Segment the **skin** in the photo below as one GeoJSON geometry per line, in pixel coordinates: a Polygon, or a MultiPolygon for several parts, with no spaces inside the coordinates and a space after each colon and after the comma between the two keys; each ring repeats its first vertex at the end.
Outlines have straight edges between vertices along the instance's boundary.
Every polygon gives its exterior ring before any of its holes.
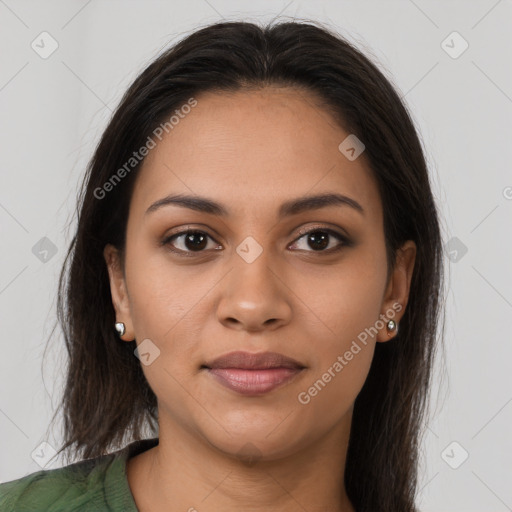
{"type": "Polygon", "coordinates": [[[350,346],[357,336],[398,303],[403,307],[392,318],[399,323],[407,303],[416,250],[415,242],[409,241],[397,252],[397,263],[388,280],[380,194],[363,155],[350,162],[337,147],[348,135],[310,93],[292,88],[271,87],[256,91],[200,94],[197,106],[148,154],[136,182],[130,206],[124,273],[117,250],[109,244],[104,250],[117,322],[125,322],[124,341],[149,339],[161,352],[151,364],[141,366],[158,400],[160,445],[127,461],[127,479],[140,512],[179,511],[332,511],[355,512],[342,484],[354,402],[367,377],[376,343],[392,339],[385,325],[347,364],[307,405],[298,401],[299,392],[307,391],[350,346]],[[200,366],[207,361],[235,350],[279,352],[302,363],[306,368],[289,382],[262,396],[246,397],[222,386],[200,366]],[[364,209],[364,215],[349,206],[330,206],[278,219],[278,207],[285,201],[307,195],[335,192],[354,198],[364,209]],[[226,218],[170,204],[146,215],[149,205],[171,193],[204,196],[222,204],[230,212],[226,218]],[[349,236],[354,243],[328,255],[325,251],[342,243],[332,235],[322,250],[298,232],[300,228],[330,229],[349,236]],[[198,229],[210,236],[199,251],[182,236],[168,243],[193,255],[180,257],[159,243],[177,230],[198,229]],[[235,250],[250,235],[262,247],[262,253],[249,264],[235,250]],[[253,454],[257,460],[246,461],[242,454],[253,454]]]}

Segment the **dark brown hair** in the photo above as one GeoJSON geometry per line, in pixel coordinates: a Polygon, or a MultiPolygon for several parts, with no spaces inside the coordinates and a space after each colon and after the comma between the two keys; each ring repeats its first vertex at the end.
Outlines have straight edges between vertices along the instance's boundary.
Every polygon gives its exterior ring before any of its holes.
{"type": "Polygon", "coordinates": [[[409,113],[389,80],[362,52],[338,34],[315,22],[275,22],[263,27],[248,22],[221,22],[199,29],[156,58],[130,85],[104,132],[89,165],[78,198],[76,229],[59,280],[58,319],[64,332],[69,361],[62,403],[65,439],[59,453],[67,450],[75,457],[92,458],[142,438],[145,428],[157,429],[157,401],[144,376],[139,359],[134,356],[135,342],[121,342],[114,328],[115,318],[103,248],[110,242],[123,253],[129,206],[139,163],[101,199],[95,194],[170,115],[190,98],[206,91],[234,91],[269,86],[290,86],[311,92],[348,133],[354,134],[366,144],[364,156],[377,183],[382,201],[388,268],[394,267],[396,250],[408,239],[416,243],[417,251],[408,304],[395,340],[377,344],[369,375],[355,402],[345,473],[346,492],[358,512],[406,512],[415,510],[420,435],[428,403],[432,368],[437,345],[443,277],[442,245],[439,218],[431,189],[424,152],[409,113]]]}

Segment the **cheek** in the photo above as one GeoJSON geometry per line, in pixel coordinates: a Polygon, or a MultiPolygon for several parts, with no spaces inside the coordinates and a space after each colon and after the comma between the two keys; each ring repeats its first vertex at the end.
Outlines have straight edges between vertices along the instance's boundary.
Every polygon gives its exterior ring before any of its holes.
{"type": "MultiPolygon", "coordinates": [[[[303,408],[301,414],[313,421],[321,422],[326,425],[334,425],[348,412],[367,378],[373,357],[375,346],[375,332],[370,329],[379,318],[380,296],[370,282],[362,283],[360,279],[348,276],[332,280],[322,300],[317,303],[321,308],[322,323],[316,322],[320,330],[315,337],[315,350],[310,352],[312,356],[312,365],[308,376],[296,397],[297,402],[303,408]]],[[[311,319],[305,321],[304,330],[309,330],[312,323],[311,319]]]]}
{"type": "Polygon", "coordinates": [[[314,373],[309,380],[305,381],[304,387],[299,390],[296,399],[299,414],[306,429],[313,431],[321,424],[326,431],[341,421],[351,410],[355,401],[365,382],[369,371],[374,351],[374,345],[361,346],[349,345],[346,351],[340,351],[332,356],[320,370],[314,373]],[[351,354],[349,360],[347,354],[351,354]]]}
{"type": "Polygon", "coordinates": [[[308,331],[314,327],[317,331],[317,339],[324,340],[323,346],[331,349],[327,351],[332,355],[332,350],[342,350],[361,334],[374,325],[379,318],[385,288],[386,268],[385,260],[373,256],[379,251],[370,249],[348,253],[340,264],[314,273],[303,272],[296,284],[299,290],[298,294],[304,304],[308,319],[304,326],[308,331]]]}
{"type": "Polygon", "coordinates": [[[321,411],[327,421],[330,415],[332,422],[345,413],[357,396],[365,382],[370,368],[375,348],[376,324],[379,319],[385,283],[385,262],[373,257],[370,250],[366,255],[362,252],[347,259],[334,271],[330,271],[328,278],[316,276],[315,281],[308,279],[303,282],[302,296],[307,297],[308,313],[303,325],[304,332],[309,332],[308,338],[315,340],[315,349],[312,355],[311,375],[301,390],[302,395],[297,397],[299,403],[310,409],[313,416],[321,411]]]}
{"type": "Polygon", "coordinates": [[[172,365],[176,371],[181,372],[192,366],[192,362],[197,359],[198,341],[205,336],[202,332],[207,321],[206,315],[211,314],[211,305],[209,301],[208,293],[218,280],[218,273],[211,275],[194,266],[178,265],[170,261],[163,249],[154,249],[140,247],[132,247],[131,260],[127,260],[126,275],[129,288],[131,316],[138,343],[145,339],[150,339],[167,359],[166,366],[172,365]]]}
{"type": "Polygon", "coordinates": [[[205,296],[213,284],[206,279],[196,278],[184,268],[165,261],[165,256],[148,254],[135,250],[132,254],[132,260],[127,266],[127,281],[129,285],[131,316],[140,353],[142,347],[148,347],[151,355],[150,363],[146,365],[141,357],[142,369],[151,388],[158,398],[160,405],[165,408],[170,408],[177,414],[192,408],[193,404],[187,391],[196,371],[196,362],[200,359],[197,353],[205,321],[201,316],[207,303],[205,296]],[[166,397],[172,397],[173,407],[168,407],[166,397]]]}

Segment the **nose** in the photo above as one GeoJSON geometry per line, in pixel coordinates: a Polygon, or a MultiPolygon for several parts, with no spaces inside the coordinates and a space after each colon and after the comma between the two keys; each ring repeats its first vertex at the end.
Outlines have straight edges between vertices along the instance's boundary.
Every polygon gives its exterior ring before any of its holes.
{"type": "Polygon", "coordinates": [[[292,313],[290,298],[292,293],[286,283],[286,278],[276,265],[272,266],[264,252],[255,261],[248,263],[234,254],[234,267],[221,282],[221,298],[218,304],[217,313],[218,320],[225,326],[234,329],[255,332],[265,330],[273,330],[289,323],[292,313]]]}

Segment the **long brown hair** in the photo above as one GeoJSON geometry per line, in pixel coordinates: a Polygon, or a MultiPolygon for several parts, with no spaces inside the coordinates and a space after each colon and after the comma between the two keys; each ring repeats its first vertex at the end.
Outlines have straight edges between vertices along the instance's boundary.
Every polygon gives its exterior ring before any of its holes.
{"type": "Polygon", "coordinates": [[[430,185],[425,156],[409,112],[396,91],[376,65],[345,38],[316,22],[276,22],[263,27],[247,22],[220,22],[201,28],[158,56],[128,88],[105,130],[89,164],[78,197],[76,232],[70,245],[59,280],[58,319],[62,327],[69,358],[66,383],[61,402],[64,422],[64,443],[58,453],[67,451],[75,458],[92,458],[144,437],[144,429],[157,432],[157,401],[145,378],[139,360],[134,356],[135,342],[120,342],[114,329],[115,317],[103,248],[110,242],[123,253],[128,214],[133,185],[140,163],[136,165],[100,199],[98,192],[147,140],[155,128],[192,97],[206,91],[235,91],[270,85],[291,86],[314,93],[345,130],[365,142],[365,156],[378,185],[382,202],[388,267],[393,268],[397,248],[406,240],[413,240],[418,247],[407,307],[395,341],[377,344],[369,375],[355,402],[345,473],[345,484],[349,498],[359,512],[406,512],[416,510],[414,502],[417,489],[419,441],[426,412],[434,357],[441,337],[438,333],[443,276],[442,244],[438,213],[430,185]]]}

